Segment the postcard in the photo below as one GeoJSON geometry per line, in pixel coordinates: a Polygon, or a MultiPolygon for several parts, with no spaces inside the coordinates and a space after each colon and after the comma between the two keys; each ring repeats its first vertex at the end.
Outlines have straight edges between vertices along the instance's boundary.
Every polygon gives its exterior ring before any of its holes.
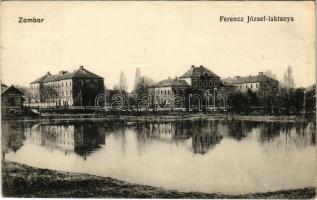
{"type": "Polygon", "coordinates": [[[316,197],[316,71],[315,2],[311,1],[2,1],[1,6],[1,26],[0,31],[1,55],[1,185],[2,197],[55,198],[174,198],[208,199],[212,198],[263,199],[311,199],[316,197]]]}

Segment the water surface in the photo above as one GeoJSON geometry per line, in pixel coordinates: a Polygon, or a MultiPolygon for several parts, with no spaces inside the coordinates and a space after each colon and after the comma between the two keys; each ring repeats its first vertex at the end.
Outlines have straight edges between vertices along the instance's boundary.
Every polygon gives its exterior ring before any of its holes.
{"type": "Polygon", "coordinates": [[[54,123],[50,122],[32,123],[22,123],[18,122],[2,123],[2,152],[5,152],[5,159],[36,167],[73,172],[80,172],[102,176],[108,176],[130,182],[155,186],[182,191],[217,192],[232,194],[273,191],[287,189],[301,188],[316,185],[316,146],[315,123],[309,122],[297,123],[263,122],[215,120],[202,120],[198,119],[179,122],[136,123],[108,122],[72,122],[54,123]]]}

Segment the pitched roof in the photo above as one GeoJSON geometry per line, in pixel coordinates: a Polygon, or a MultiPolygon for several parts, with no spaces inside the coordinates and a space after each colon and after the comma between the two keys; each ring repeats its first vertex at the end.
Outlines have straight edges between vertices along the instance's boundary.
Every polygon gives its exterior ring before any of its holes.
{"type": "Polygon", "coordinates": [[[18,93],[22,95],[23,93],[12,85],[11,86],[4,88],[6,89],[1,90],[1,95],[9,91],[13,91],[18,93]]]}
{"type": "Polygon", "coordinates": [[[251,83],[260,82],[269,80],[274,81],[278,81],[274,79],[267,76],[263,74],[258,74],[260,75],[252,76],[251,75],[249,76],[243,77],[237,76],[233,78],[222,79],[226,82],[232,84],[236,84],[251,83]]]}
{"type": "Polygon", "coordinates": [[[74,72],[61,71],[59,74],[53,75],[52,75],[48,73],[47,74],[32,82],[31,83],[50,82],[63,80],[70,79],[82,78],[85,79],[103,79],[102,77],[95,74],[83,68],[83,66],[79,66],[81,67],[77,70],[72,71],[74,72]]]}
{"type": "Polygon", "coordinates": [[[223,80],[222,79],[220,83],[221,87],[236,87],[230,83],[227,82],[223,80]]]}
{"type": "Polygon", "coordinates": [[[7,85],[1,83],[1,91],[2,91],[8,87],[7,85]]]}
{"type": "Polygon", "coordinates": [[[40,83],[44,80],[49,76],[51,75],[48,73],[43,76],[31,82],[31,84],[38,83],[40,83]]]}
{"type": "Polygon", "coordinates": [[[220,77],[208,69],[203,66],[196,67],[193,65],[192,64],[191,69],[190,69],[181,76],[179,77],[182,78],[191,78],[195,77],[196,78],[206,75],[210,76],[214,78],[218,78],[220,77]]]}
{"type": "Polygon", "coordinates": [[[153,87],[162,87],[173,86],[177,86],[190,87],[189,85],[185,80],[181,80],[176,78],[174,79],[169,78],[164,80],[163,80],[154,85],[153,87]]]}

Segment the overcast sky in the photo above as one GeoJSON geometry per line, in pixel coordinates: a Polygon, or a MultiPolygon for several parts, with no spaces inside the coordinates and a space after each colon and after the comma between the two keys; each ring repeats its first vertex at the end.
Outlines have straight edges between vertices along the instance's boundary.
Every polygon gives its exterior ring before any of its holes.
{"type": "Polygon", "coordinates": [[[73,71],[82,65],[87,69],[105,78],[106,87],[111,88],[118,83],[120,72],[123,70],[127,78],[129,90],[133,87],[136,66],[140,68],[142,75],[148,76],[157,81],[169,77],[180,76],[193,65],[204,65],[222,78],[237,75],[254,75],[261,71],[272,70],[281,80],[288,65],[292,65],[296,86],[308,86],[315,83],[314,31],[314,9],[313,2],[204,2],[65,2],[20,2],[2,2],[1,41],[2,45],[1,60],[2,79],[5,84],[12,84],[27,85],[47,72],[56,73],[61,70],[73,71]],[[264,15],[289,16],[294,16],[295,22],[225,23],[219,22],[219,16],[248,16],[246,15],[260,16],[264,15]],[[28,18],[33,16],[44,18],[44,22],[40,24],[29,23],[23,24],[17,23],[20,16],[28,18]]]}

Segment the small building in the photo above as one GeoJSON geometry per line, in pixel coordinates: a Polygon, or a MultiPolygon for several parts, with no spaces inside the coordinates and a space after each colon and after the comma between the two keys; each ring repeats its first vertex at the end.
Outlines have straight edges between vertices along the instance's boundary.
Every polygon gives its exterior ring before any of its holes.
{"type": "Polygon", "coordinates": [[[33,105],[44,105],[48,107],[63,106],[95,106],[95,98],[100,94],[104,93],[104,79],[101,77],[87,70],[81,65],[78,69],[71,72],[65,71],[61,71],[57,74],[53,75],[48,72],[48,73],[37,79],[30,84],[32,96],[32,101],[33,105]]]}
{"type": "Polygon", "coordinates": [[[23,95],[21,91],[14,87],[13,85],[9,86],[9,87],[3,84],[1,84],[1,113],[3,116],[12,115],[18,115],[22,113],[23,99],[22,95],[23,95]]]}
{"type": "Polygon", "coordinates": [[[242,92],[246,92],[249,90],[256,92],[260,90],[274,90],[278,89],[279,83],[278,81],[263,74],[263,72],[259,72],[259,74],[255,76],[251,76],[251,75],[243,77],[239,76],[236,76],[232,78],[223,79],[223,81],[235,86],[236,88],[242,92]]]}

